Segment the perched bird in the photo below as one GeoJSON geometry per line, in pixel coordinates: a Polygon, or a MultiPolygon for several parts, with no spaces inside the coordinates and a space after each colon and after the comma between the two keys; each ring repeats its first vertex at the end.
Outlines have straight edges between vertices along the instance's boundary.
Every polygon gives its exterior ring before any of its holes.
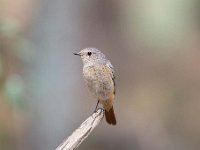
{"type": "Polygon", "coordinates": [[[108,124],[116,125],[116,118],[114,113],[113,104],[114,99],[115,95],[115,79],[113,67],[110,62],[102,52],[95,48],[85,48],[78,53],[74,53],[74,54],[79,56],[82,58],[83,66],[83,76],[91,93],[93,94],[98,101],[95,110],[95,112],[99,103],[100,102],[105,110],[105,117],[108,124]]]}

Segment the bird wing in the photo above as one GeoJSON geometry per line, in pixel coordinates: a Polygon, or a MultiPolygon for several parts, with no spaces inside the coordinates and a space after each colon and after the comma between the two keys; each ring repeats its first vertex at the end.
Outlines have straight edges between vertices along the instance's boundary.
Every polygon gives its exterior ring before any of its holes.
{"type": "Polygon", "coordinates": [[[114,68],[110,62],[109,60],[106,64],[106,66],[110,68],[112,72],[111,75],[114,85],[114,95],[115,93],[115,84],[116,86],[115,81],[115,73],[114,68]]]}

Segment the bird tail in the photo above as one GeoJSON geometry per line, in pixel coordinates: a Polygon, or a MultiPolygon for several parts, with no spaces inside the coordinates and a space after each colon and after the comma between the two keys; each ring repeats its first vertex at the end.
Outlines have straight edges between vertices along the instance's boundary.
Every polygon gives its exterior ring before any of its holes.
{"type": "Polygon", "coordinates": [[[109,111],[105,109],[105,116],[107,123],[112,125],[116,125],[116,119],[113,107],[113,105],[109,111]]]}

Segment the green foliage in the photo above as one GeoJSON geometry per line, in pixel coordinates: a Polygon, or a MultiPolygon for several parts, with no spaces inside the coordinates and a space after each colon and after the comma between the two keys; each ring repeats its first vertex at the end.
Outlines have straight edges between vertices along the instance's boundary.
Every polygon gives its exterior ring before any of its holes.
{"type": "Polygon", "coordinates": [[[15,106],[20,106],[21,102],[22,102],[22,98],[24,91],[24,83],[21,77],[20,76],[15,74],[15,75],[10,76],[7,80],[5,84],[5,90],[6,98],[10,104],[14,105],[15,106]]]}

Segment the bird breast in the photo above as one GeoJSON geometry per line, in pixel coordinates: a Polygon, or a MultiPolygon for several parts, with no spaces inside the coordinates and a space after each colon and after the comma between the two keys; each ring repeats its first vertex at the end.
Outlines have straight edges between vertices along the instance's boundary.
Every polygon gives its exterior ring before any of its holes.
{"type": "Polygon", "coordinates": [[[89,89],[98,99],[102,100],[106,100],[110,98],[110,95],[113,95],[114,91],[114,84],[112,78],[112,69],[105,65],[94,65],[96,66],[91,66],[83,67],[83,75],[87,85],[89,89]]]}

